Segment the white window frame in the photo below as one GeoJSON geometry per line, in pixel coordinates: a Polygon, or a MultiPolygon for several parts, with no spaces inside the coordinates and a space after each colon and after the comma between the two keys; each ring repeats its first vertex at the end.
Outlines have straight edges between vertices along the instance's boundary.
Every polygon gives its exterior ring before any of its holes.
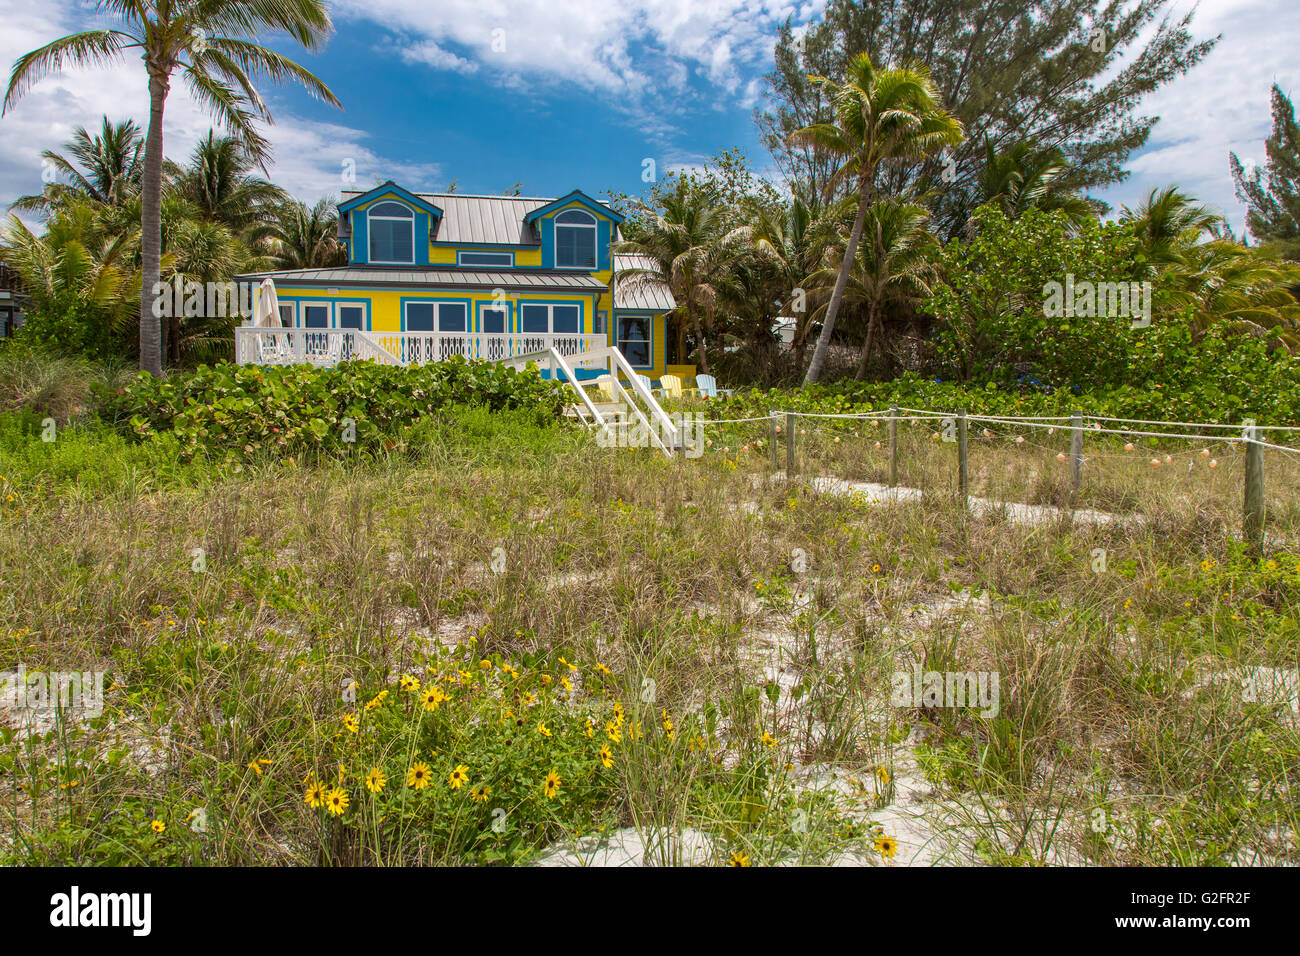
{"type": "Polygon", "coordinates": [[[513,268],[515,264],[515,257],[513,252],[506,250],[458,250],[457,255],[457,265],[473,268],[513,268]],[[467,255],[484,255],[505,257],[506,261],[502,262],[486,264],[480,263],[465,263],[462,258],[467,255]]]}
{"type": "Polygon", "coordinates": [[[380,264],[411,265],[415,263],[415,258],[416,245],[414,239],[415,211],[404,203],[390,199],[384,199],[375,203],[366,209],[367,225],[368,263],[380,264]],[[373,232],[371,224],[374,220],[379,220],[393,222],[404,222],[410,225],[411,233],[411,258],[407,260],[386,260],[373,258],[373,232]],[[371,210],[387,204],[394,204],[406,209],[411,213],[409,217],[390,216],[373,214],[371,210]]]}
{"type": "Polygon", "coordinates": [[[461,334],[470,332],[471,314],[470,308],[464,301],[453,301],[433,299],[426,300],[408,300],[403,304],[402,327],[407,331],[427,331],[425,330],[410,330],[408,324],[409,307],[413,305],[431,305],[433,309],[433,332],[440,333],[445,331],[449,334],[461,334]],[[440,325],[440,315],[442,307],[457,306],[465,310],[465,328],[461,330],[441,330],[440,325]]]}
{"type": "Polygon", "coordinates": [[[598,224],[596,217],[582,209],[576,207],[563,210],[557,214],[553,225],[554,235],[554,264],[556,269],[566,269],[591,272],[599,268],[599,241],[598,224]],[[558,237],[560,229],[590,229],[592,234],[593,262],[591,266],[579,265],[560,265],[559,260],[560,247],[558,237]],[[571,213],[576,213],[586,217],[588,223],[561,223],[558,218],[571,213]]]}
{"type": "Polygon", "coordinates": [[[531,335],[552,334],[568,335],[573,334],[582,334],[584,323],[584,311],[582,303],[578,302],[568,303],[547,303],[523,301],[517,304],[519,334],[531,335]],[[556,332],[554,325],[554,312],[555,308],[575,308],[578,312],[577,329],[573,332],[556,332]],[[538,331],[528,331],[524,329],[524,311],[530,308],[545,308],[547,312],[547,328],[544,332],[538,331]]]}
{"type": "Polygon", "coordinates": [[[333,307],[334,303],[327,300],[300,300],[297,304],[297,323],[294,327],[315,330],[319,328],[329,329],[334,327],[334,312],[333,307]],[[327,315],[327,324],[323,327],[307,327],[306,322],[306,310],[312,307],[322,307],[326,309],[327,315]]]}
{"type": "Polygon", "coordinates": [[[364,301],[359,302],[335,302],[332,317],[332,327],[339,328],[343,328],[340,324],[339,310],[349,308],[358,308],[362,310],[362,324],[359,331],[369,331],[370,322],[369,307],[369,303],[364,301]]]}
{"type": "Polygon", "coordinates": [[[654,315],[636,313],[617,317],[614,340],[614,344],[626,355],[622,342],[645,342],[647,346],[647,352],[648,360],[646,364],[638,365],[629,358],[629,362],[635,368],[652,368],[654,364],[654,315]],[[646,339],[633,339],[623,336],[621,325],[625,319],[644,320],[647,335],[646,339]]]}

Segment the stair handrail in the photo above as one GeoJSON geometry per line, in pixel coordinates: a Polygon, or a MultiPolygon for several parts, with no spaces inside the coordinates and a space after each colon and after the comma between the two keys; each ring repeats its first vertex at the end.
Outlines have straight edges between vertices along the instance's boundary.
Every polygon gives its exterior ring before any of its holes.
{"type": "Polygon", "coordinates": [[[385,348],[367,331],[353,329],[354,341],[364,342],[368,349],[357,349],[358,357],[365,359],[373,359],[382,365],[401,365],[400,360],[385,348]]]}
{"type": "MultiPolygon", "coordinates": [[[[635,395],[640,399],[656,421],[670,438],[670,445],[675,448],[681,444],[678,427],[657,401],[622,353],[616,346],[608,346],[579,353],[585,359],[606,358],[608,362],[624,373],[635,395]]],[[[613,367],[609,369],[611,378],[617,381],[618,376],[613,367]]]]}
{"type": "Polygon", "coordinates": [[[536,362],[540,365],[541,359],[549,359],[550,365],[551,380],[554,381],[557,368],[564,372],[567,383],[578,395],[581,401],[594,420],[597,427],[605,427],[605,420],[583,388],[578,384],[573,370],[561,353],[552,347],[546,349],[500,360],[500,364],[514,368],[520,363],[525,365],[529,362],[536,362]]]}

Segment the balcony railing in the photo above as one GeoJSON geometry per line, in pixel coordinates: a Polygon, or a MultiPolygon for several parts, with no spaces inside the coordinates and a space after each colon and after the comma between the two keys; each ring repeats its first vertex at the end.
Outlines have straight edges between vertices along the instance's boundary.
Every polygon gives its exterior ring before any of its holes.
{"type": "Polygon", "coordinates": [[[240,327],[235,330],[236,362],[264,365],[307,364],[326,366],[353,359],[370,359],[383,364],[411,365],[442,361],[457,355],[470,359],[501,361],[549,349],[574,360],[573,365],[584,368],[588,363],[580,358],[581,353],[609,345],[603,334],[549,333],[407,332],[370,332],[348,329],[240,327]]]}

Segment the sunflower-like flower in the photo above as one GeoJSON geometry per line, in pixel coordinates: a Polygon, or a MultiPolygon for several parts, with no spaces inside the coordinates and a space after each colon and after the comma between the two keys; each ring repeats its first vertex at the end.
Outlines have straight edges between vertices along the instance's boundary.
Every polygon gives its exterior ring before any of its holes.
{"type": "Polygon", "coordinates": [[[552,769],[548,773],[544,781],[544,791],[547,799],[553,799],[557,794],[561,783],[561,779],[556,770],[552,769]]]}
{"type": "Polygon", "coordinates": [[[313,809],[322,807],[326,799],[326,791],[322,784],[313,779],[308,785],[304,798],[306,803],[313,809]]]}
{"type": "Polygon", "coordinates": [[[431,784],[431,771],[427,764],[423,762],[417,762],[408,770],[407,781],[407,786],[419,790],[423,789],[431,784]]]}
{"type": "Polygon", "coordinates": [[[449,782],[452,789],[455,790],[460,789],[464,784],[468,782],[468,767],[464,765],[457,765],[451,772],[449,776],[449,782]]]}
{"type": "Polygon", "coordinates": [[[874,848],[878,852],[888,861],[892,861],[899,848],[898,842],[896,838],[887,834],[879,834],[874,841],[874,848]]]}
{"type": "Polygon", "coordinates": [[[603,744],[598,752],[599,758],[604,767],[608,769],[613,766],[613,754],[611,749],[608,744],[603,744]]]}
{"type": "Polygon", "coordinates": [[[381,793],[387,782],[386,776],[380,768],[373,768],[367,775],[365,779],[366,788],[372,793],[381,793]]]}
{"type": "Polygon", "coordinates": [[[339,816],[343,815],[347,810],[350,802],[348,795],[343,789],[335,787],[326,796],[326,806],[330,813],[339,816]]]}

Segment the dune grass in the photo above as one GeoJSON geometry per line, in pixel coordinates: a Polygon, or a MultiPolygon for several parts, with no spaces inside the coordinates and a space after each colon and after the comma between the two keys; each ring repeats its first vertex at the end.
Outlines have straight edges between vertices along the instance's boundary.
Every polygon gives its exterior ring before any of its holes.
{"type": "MultiPolygon", "coordinates": [[[[770,470],[761,426],[712,427],[704,456],[670,461],[648,450],[600,449],[588,434],[479,411],[447,414],[418,452],[365,465],[266,461],[240,467],[151,468],[160,451],[72,428],[52,443],[5,423],[0,526],[0,669],[107,672],[103,715],[0,713],[0,859],[29,863],[519,863],[633,827],[660,863],[890,862],[1188,864],[1296,863],[1300,569],[1293,461],[1269,456],[1269,546],[1258,560],[1240,546],[1240,451],[1216,448],[1214,470],[1189,442],[1125,452],[1119,442],[1091,442],[1080,504],[1142,519],[1104,523],[965,512],[950,494],[953,451],[922,425],[903,430],[904,482],[933,493],[889,505],[864,494],[819,492],[810,477],[882,480],[884,426],[804,426],[798,479],[770,470]],[[897,701],[897,675],[920,672],[997,674],[997,712],[897,701]]],[[[972,441],[972,494],[1034,504],[1066,504],[1061,432],[1017,444],[1008,431],[972,441]]]]}

